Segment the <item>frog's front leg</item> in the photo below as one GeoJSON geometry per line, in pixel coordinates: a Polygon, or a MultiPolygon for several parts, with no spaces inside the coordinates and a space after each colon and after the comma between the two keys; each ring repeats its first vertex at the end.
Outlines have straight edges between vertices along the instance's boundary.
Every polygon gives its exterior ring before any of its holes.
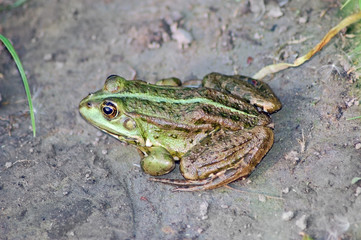
{"type": "Polygon", "coordinates": [[[180,168],[183,175],[187,180],[178,180],[155,178],[150,180],[178,186],[174,191],[193,191],[211,189],[223,186],[241,177],[249,175],[256,166],[270,149],[273,143],[273,132],[270,128],[262,126],[257,126],[251,129],[245,129],[237,132],[224,130],[220,130],[212,134],[203,140],[181,158],[180,168]]]}
{"type": "Polygon", "coordinates": [[[175,166],[175,162],[172,156],[171,155],[165,148],[161,147],[148,147],[150,148],[142,149],[141,151],[145,152],[146,156],[141,160],[141,166],[144,172],[151,175],[156,176],[163,175],[168,173],[173,170],[175,166]]]}

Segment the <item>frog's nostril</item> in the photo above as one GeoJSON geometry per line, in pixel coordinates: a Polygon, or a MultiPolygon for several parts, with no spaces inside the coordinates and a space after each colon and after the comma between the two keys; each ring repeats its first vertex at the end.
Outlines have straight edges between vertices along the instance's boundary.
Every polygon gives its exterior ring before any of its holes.
{"type": "Polygon", "coordinates": [[[90,102],[87,102],[87,107],[90,108],[94,105],[90,102]]]}

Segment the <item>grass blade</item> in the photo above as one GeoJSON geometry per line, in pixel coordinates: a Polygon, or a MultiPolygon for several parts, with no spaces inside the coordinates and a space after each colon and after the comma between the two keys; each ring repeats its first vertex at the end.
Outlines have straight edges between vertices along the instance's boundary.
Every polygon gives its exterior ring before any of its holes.
{"type": "Polygon", "coordinates": [[[352,117],[345,120],[351,120],[360,119],[361,117],[361,116],[355,116],[357,117],[352,117]]]}
{"type": "Polygon", "coordinates": [[[33,108],[30,91],[26,75],[20,60],[16,52],[11,43],[7,38],[0,34],[0,39],[1,41],[5,46],[13,58],[17,66],[19,72],[21,76],[24,86],[28,101],[30,113],[31,121],[33,130],[33,134],[34,138],[36,135],[36,131],[35,118],[33,108]]]}
{"type": "Polygon", "coordinates": [[[351,0],[347,0],[341,7],[340,9],[342,10],[347,4],[351,2],[351,0]]]}
{"type": "Polygon", "coordinates": [[[0,11],[5,10],[7,10],[19,7],[20,6],[26,2],[28,0],[17,0],[16,2],[11,5],[4,5],[6,6],[2,5],[0,7],[0,11]]]}
{"type": "Polygon", "coordinates": [[[11,8],[15,8],[18,7],[26,2],[28,0],[17,0],[11,7],[11,8]]]}

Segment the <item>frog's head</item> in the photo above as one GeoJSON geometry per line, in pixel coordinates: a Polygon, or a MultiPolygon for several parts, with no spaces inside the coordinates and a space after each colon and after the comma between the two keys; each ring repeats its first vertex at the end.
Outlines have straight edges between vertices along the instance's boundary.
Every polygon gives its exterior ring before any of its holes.
{"type": "Polygon", "coordinates": [[[104,85],[103,89],[90,94],[81,101],[79,105],[79,111],[83,118],[96,127],[105,132],[119,139],[119,140],[134,144],[144,145],[144,139],[142,136],[135,120],[125,114],[123,101],[121,97],[121,93],[127,81],[123,78],[118,76],[113,75],[108,77],[104,85]]]}

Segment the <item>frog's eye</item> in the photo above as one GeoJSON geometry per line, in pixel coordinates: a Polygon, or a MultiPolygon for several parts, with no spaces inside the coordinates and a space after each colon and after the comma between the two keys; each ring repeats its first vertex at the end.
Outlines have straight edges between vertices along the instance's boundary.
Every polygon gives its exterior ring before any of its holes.
{"type": "Polygon", "coordinates": [[[102,113],[108,118],[111,119],[115,118],[118,114],[118,112],[116,104],[110,101],[104,101],[101,106],[102,113]]]}

